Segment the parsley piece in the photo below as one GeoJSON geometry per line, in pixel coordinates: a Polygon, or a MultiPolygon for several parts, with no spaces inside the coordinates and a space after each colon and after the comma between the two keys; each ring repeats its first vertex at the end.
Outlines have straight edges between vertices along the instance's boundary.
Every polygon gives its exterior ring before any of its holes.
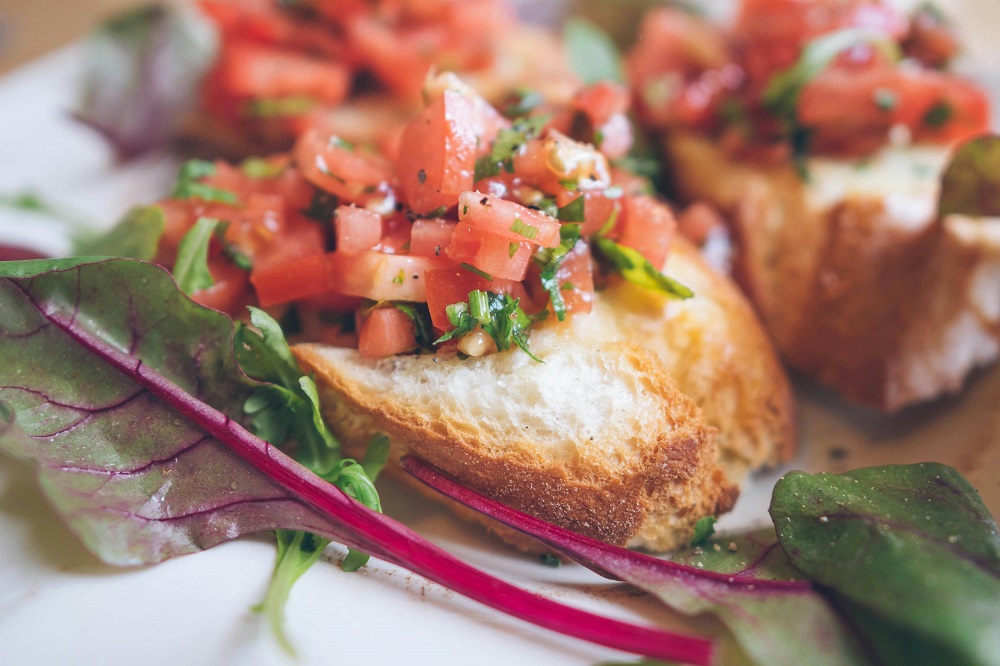
{"type": "Polygon", "coordinates": [[[954,118],[955,112],[954,107],[947,102],[942,100],[931,107],[925,114],[922,119],[922,124],[933,129],[940,129],[954,118]]]}
{"type": "Polygon", "coordinates": [[[468,302],[449,305],[446,309],[450,322],[454,328],[435,340],[436,345],[447,341],[460,338],[480,327],[492,338],[499,351],[505,351],[516,345],[534,360],[541,362],[528,348],[528,333],[533,321],[519,306],[519,299],[514,299],[511,295],[478,290],[474,290],[468,293],[468,302]]]}
{"type": "Polygon", "coordinates": [[[694,296],[693,291],[677,281],[665,275],[654,267],[651,262],[635,249],[621,245],[606,237],[598,236],[593,239],[593,247],[597,249],[599,258],[603,259],[609,266],[627,280],[637,285],[661,292],[670,297],[681,299],[687,299],[694,296]]]}
{"type": "Polygon", "coordinates": [[[330,222],[334,216],[334,212],[339,205],[339,199],[334,195],[325,192],[321,190],[316,190],[310,202],[309,207],[301,211],[305,216],[317,222],[326,224],[330,222]]]}
{"type": "Polygon", "coordinates": [[[294,96],[255,99],[248,102],[245,108],[246,115],[257,118],[274,118],[303,115],[313,109],[317,103],[314,98],[302,95],[294,96]]]}
{"type": "Polygon", "coordinates": [[[564,321],[566,314],[565,304],[562,294],[562,289],[558,281],[557,274],[559,269],[568,253],[575,247],[581,236],[581,226],[577,224],[563,224],[560,229],[560,245],[549,252],[547,256],[542,256],[543,263],[541,267],[540,278],[542,286],[549,294],[551,308],[559,321],[564,321]]]}
{"type": "Polygon", "coordinates": [[[486,280],[492,281],[494,277],[470,264],[464,262],[460,264],[460,267],[486,280]]]}
{"type": "Polygon", "coordinates": [[[578,196],[564,206],[557,209],[554,217],[563,222],[580,223],[584,222],[585,218],[585,196],[578,196]]]}
{"type": "Polygon", "coordinates": [[[421,349],[428,350],[433,350],[434,342],[433,329],[428,308],[426,303],[412,303],[399,301],[395,301],[390,304],[405,314],[413,322],[415,338],[421,349]]]}
{"type": "Polygon", "coordinates": [[[532,117],[522,117],[515,120],[511,128],[505,128],[500,130],[493,142],[489,153],[477,159],[475,165],[474,182],[497,175],[503,171],[514,173],[513,159],[519,149],[528,141],[538,137],[549,119],[548,115],[532,117]]]}
{"type": "Polygon", "coordinates": [[[509,230],[528,239],[535,239],[539,231],[537,227],[526,223],[519,217],[516,216],[509,230]]]}
{"type": "Polygon", "coordinates": [[[205,201],[232,204],[238,203],[238,197],[232,192],[202,183],[201,179],[214,175],[216,168],[212,162],[201,160],[189,160],[183,164],[178,173],[177,182],[170,196],[179,199],[186,199],[197,198],[205,201]]]}
{"type": "Polygon", "coordinates": [[[209,244],[219,223],[218,219],[200,217],[179,242],[177,256],[173,270],[173,274],[179,288],[189,296],[198,290],[207,289],[215,284],[207,263],[209,244]]]}
{"type": "Polygon", "coordinates": [[[714,526],[717,520],[714,516],[707,516],[697,520],[693,537],[690,543],[691,546],[696,547],[700,546],[706,543],[709,538],[714,534],[714,526]]]}

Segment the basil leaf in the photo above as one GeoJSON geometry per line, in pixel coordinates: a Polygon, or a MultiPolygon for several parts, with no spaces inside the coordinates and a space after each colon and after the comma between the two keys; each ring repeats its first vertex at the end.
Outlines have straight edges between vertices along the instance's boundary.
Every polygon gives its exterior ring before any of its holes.
{"type": "Polygon", "coordinates": [[[107,256],[131,258],[149,261],[155,257],[160,239],[165,228],[165,217],[162,209],[158,206],[133,207],[112,229],[98,236],[81,238],[74,243],[74,254],[81,256],[107,256]]]}
{"type": "Polygon", "coordinates": [[[607,261],[610,267],[634,284],[663,293],[673,298],[686,299],[693,297],[695,293],[689,288],[659,271],[637,250],[619,244],[606,237],[598,236],[592,239],[593,246],[599,251],[599,256],[607,261]]]}
{"type": "Polygon", "coordinates": [[[183,237],[178,246],[177,258],[174,267],[173,272],[179,288],[185,293],[190,295],[196,291],[214,286],[214,280],[209,270],[207,262],[209,245],[219,220],[203,217],[198,219],[192,227],[183,237]]]}
{"type": "Polygon", "coordinates": [[[925,464],[861,469],[841,475],[789,473],[776,484],[770,510],[780,543],[794,565],[811,579],[832,592],[833,598],[884,660],[897,663],[993,664],[1000,653],[1000,532],[978,494],[960,474],[943,464],[925,464]]]}
{"type": "Polygon", "coordinates": [[[605,32],[589,21],[579,18],[571,18],[564,23],[563,38],[569,62],[572,69],[586,85],[605,80],[624,83],[624,71],[622,66],[620,53],[612,40],[605,32]]]}
{"type": "Polygon", "coordinates": [[[973,139],[960,146],[954,154],[942,177],[939,207],[940,215],[960,214],[974,216],[1000,216],[1000,136],[992,135],[973,139]]]}
{"type": "Polygon", "coordinates": [[[179,170],[176,184],[171,194],[172,198],[185,199],[196,198],[206,201],[233,204],[238,203],[238,199],[233,192],[202,183],[201,179],[214,174],[216,169],[214,163],[201,160],[188,160],[179,170]]]}

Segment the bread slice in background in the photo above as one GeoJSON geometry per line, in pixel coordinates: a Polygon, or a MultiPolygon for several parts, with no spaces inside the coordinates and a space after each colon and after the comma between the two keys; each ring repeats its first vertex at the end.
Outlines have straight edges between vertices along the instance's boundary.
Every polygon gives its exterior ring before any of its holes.
{"type": "MultiPolygon", "coordinates": [[[[737,492],[725,473],[738,480],[750,469],[787,459],[795,445],[795,410],[790,388],[767,338],[749,306],[730,281],[711,272],[691,245],[680,240],[668,260],[667,271],[696,290],[694,299],[676,301],[618,280],[596,295],[593,313],[538,324],[530,336],[531,348],[545,363],[537,363],[518,350],[462,360],[447,354],[392,357],[375,361],[363,360],[355,350],[300,344],[293,349],[304,370],[315,373],[328,422],[350,455],[359,456],[371,436],[382,431],[391,438],[393,459],[410,452],[489,496],[547,520],[609,542],[666,551],[689,541],[697,519],[731,509],[737,492]]],[[[496,526],[490,526],[506,538],[529,548],[531,544],[496,526]]]]}
{"type": "Polygon", "coordinates": [[[889,148],[865,162],[810,159],[808,183],[788,164],[760,164],[731,157],[708,139],[693,135],[674,134],[664,142],[678,195],[685,201],[706,201],[718,207],[731,221],[736,247],[734,275],[755,305],[783,355],[792,366],[835,390],[849,400],[889,411],[959,390],[972,369],[994,362],[1000,353],[1000,220],[937,216],[938,178],[948,158],[947,149],[930,147],[889,148]]]}

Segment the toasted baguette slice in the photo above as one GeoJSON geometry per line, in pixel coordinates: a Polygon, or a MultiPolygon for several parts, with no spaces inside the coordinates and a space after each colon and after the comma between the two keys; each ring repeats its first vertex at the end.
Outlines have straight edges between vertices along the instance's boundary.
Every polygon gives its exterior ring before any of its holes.
{"type": "Polygon", "coordinates": [[[811,159],[809,182],[803,181],[790,164],[764,165],[734,159],[704,137],[676,134],[665,140],[678,193],[684,201],[704,200],[715,205],[730,218],[737,247],[733,273],[760,312],[777,345],[791,365],[839,392],[849,400],[889,411],[959,390],[971,369],[994,362],[1000,352],[1000,219],[937,218],[938,177],[948,158],[947,150],[934,148],[889,148],[866,162],[811,159]]]}
{"type": "Polygon", "coordinates": [[[359,455],[372,435],[385,431],[393,442],[393,458],[410,451],[491,496],[543,518],[606,541],[657,550],[667,550],[687,541],[698,518],[730,508],[737,494],[721,468],[739,477],[749,469],[786,458],[794,447],[794,409],[790,389],[766,337],[747,304],[731,283],[709,271],[694,248],[682,240],[671,254],[667,269],[696,290],[696,298],[678,302],[621,281],[598,294],[591,314],[539,325],[531,334],[531,347],[545,362],[537,363],[518,350],[463,361],[450,356],[404,356],[365,362],[355,351],[300,344],[294,351],[303,367],[316,375],[329,421],[351,455],[359,455]],[[716,451],[716,431],[725,448],[716,451]]]}

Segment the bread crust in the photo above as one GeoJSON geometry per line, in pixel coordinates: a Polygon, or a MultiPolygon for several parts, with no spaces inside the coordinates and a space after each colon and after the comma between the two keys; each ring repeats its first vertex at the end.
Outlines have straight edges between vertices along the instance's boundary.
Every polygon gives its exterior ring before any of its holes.
{"type": "MultiPolygon", "coordinates": [[[[715,204],[730,219],[737,249],[733,274],[756,306],[782,354],[793,367],[831,387],[851,401],[889,411],[959,390],[971,369],[993,362],[1000,353],[1000,220],[976,220],[955,216],[937,220],[929,209],[925,214],[903,214],[898,202],[872,192],[850,193],[830,205],[820,206],[810,200],[805,183],[789,164],[758,164],[732,158],[704,137],[676,134],[665,139],[679,196],[686,201],[703,200],[715,204]]],[[[927,191],[914,196],[927,199],[927,191]]]]}
{"type": "MultiPolygon", "coordinates": [[[[531,514],[603,541],[662,550],[674,548],[689,538],[695,522],[702,517],[730,510],[738,492],[715,462],[715,430],[701,422],[697,406],[675,388],[655,356],[629,343],[611,343],[600,350],[602,360],[618,372],[633,373],[646,396],[654,396],[657,412],[642,420],[644,432],[637,434],[638,454],[628,459],[611,459],[603,453],[607,446],[581,446],[578,455],[563,457],[548,455],[545,444],[511,426],[509,438],[498,447],[463,414],[429,420],[421,408],[398,401],[391,392],[373,391],[344,370],[343,363],[331,362],[331,355],[357,354],[346,350],[332,352],[317,345],[297,345],[293,350],[302,367],[315,374],[328,421],[349,455],[359,456],[372,435],[383,431],[393,442],[389,472],[406,478],[396,463],[401,455],[413,454],[482,493],[531,514]]],[[[493,523],[489,528],[516,545],[537,551],[537,544],[493,523]]],[[[412,363],[435,363],[433,357],[413,357],[412,363]]],[[[356,360],[370,366],[377,362],[356,360]]],[[[443,362],[464,363],[455,359],[443,362]]]]}

